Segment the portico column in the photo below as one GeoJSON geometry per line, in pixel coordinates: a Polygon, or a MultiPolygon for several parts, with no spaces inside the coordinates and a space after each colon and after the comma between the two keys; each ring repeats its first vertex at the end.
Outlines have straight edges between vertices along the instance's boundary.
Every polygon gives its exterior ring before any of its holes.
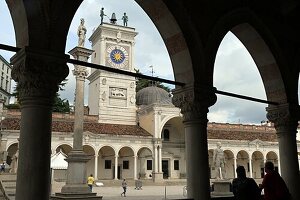
{"type": "Polygon", "coordinates": [[[95,167],[94,172],[94,176],[97,181],[98,179],[98,157],[100,156],[96,155],[95,156],[95,166],[94,164],[95,167]]]}
{"type": "Polygon", "coordinates": [[[118,155],[116,155],[115,158],[115,175],[114,179],[117,180],[118,180],[118,155]]]}
{"type": "Polygon", "coordinates": [[[55,95],[58,90],[58,85],[68,76],[68,67],[66,63],[68,56],[64,54],[58,54],[51,52],[25,47],[19,51],[10,59],[13,66],[12,77],[18,84],[19,99],[21,107],[20,138],[19,143],[19,154],[17,174],[16,193],[16,200],[24,200],[35,199],[44,200],[49,199],[50,187],[50,165],[51,141],[52,107],[55,95]]]}
{"type": "Polygon", "coordinates": [[[237,178],[236,167],[237,169],[237,159],[235,155],[234,156],[234,178],[237,178]]]}
{"type": "Polygon", "coordinates": [[[208,107],[212,105],[216,102],[216,96],[213,91],[213,88],[200,87],[196,85],[197,86],[186,86],[181,89],[176,89],[173,94],[174,94],[173,101],[174,105],[180,108],[183,115],[183,121],[185,130],[185,134],[187,163],[187,198],[193,199],[195,200],[210,199],[210,187],[209,166],[208,155],[207,132],[207,119],[208,107]]]}
{"type": "Polygon", "coordinates": [[[158,170],[161,174],[162,172],[162,150],[160,149],[162,149],[161,145],[159,146],[158,147],[158,170]]]}
{"type": "MultiPolygon", "coordinates": [[[[281,170],[280,159],[280,155],[278,158],[278,171],[281,175],[281,170]]],[[[298,161],[298,163],[299,163],[299,162],[298,161]]]]}
{"type": "Polygon", "coordinates": [[[276,130],[279,147],[281,174],[287,185],[294,200],[300,199],[300,192],[299,188],[300,182],[299,166],[298,161],[297,147],[296,138],[299,116],[299,106],[297,105],[284,104],[277,106],[269,106],[267,109],[267,117],[269,121],[273,122],[276,130]]]}
{"type": "Polygon", "coordinates": [[[154,146],[154,172],[158,172],[158,150],[157,149],[158,145],[156,143],[154,146]]]}
{"type": "Polygon", "coordinates": [[[250,173],[250,177],[253,178],[252,167],[252,160],[253,159],[249,158],[249,167],[250,173]]]}
{"type": "Polygon", "coordinates": [[[137,156],[135,156],[137,155],[133,156],[134,160],[134,171],[133,174],[134,172],[134,177],[133,177],[135,181],[137,178],[137,156]]]}

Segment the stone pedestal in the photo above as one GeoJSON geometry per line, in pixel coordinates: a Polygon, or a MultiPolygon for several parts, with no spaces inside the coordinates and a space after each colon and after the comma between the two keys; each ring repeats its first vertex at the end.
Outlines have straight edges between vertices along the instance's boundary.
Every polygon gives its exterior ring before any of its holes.
{"type": "Polygon", "coordinates": [[[229,180],[216,180],[212,182],[213,184],[214,190],[211,194],[212,198],[214,196],[225,196],[223,197],[229,196],[233,196],[233,194],[230,190],[231,185],[231,181],[229,180]]]}
{"type": "Polygon", "coordinates": [[[97,196],[97,193],[93,193],[85,194],[87,193],[82,194],[66,193],[56,193],[55,196],[51,196],[50,199],[53,200],[78,200],[89,199],[98,200],[102,200],[102,196],[97,196]]]}
{"type": "Polygon", "coordinates": [[[73,150],[69,153],[67,160],[68,164],[68,175],[66,185],[63,186],[60,193],[56,193],[55,195],[50,197],[51,200],[66,199],[78,200],[87,199],[95,199],[99,200],[102,199],[102,196],[97,196],[97,193],[92,193],[89,188],[86,182],[86,164],[90,159],[90,157],[86,155],[83,151],[79,151],[73,150]]]}
{"type": "Polygon", "coordinates": [[[152,175],[153,182],[162,182],[163,180],[163,173],[161,172],[153,172],[152,175]]]}

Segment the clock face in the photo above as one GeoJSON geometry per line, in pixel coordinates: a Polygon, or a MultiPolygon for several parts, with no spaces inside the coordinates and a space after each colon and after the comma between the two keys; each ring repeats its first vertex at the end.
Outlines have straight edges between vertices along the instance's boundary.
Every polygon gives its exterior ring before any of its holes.
{"type": "Polygon", "coordinates": [[[116,68],[127,68],[128,66],[128,53],[124,47],[117,45],[112,45],[108,47],[106,51],[107,55],[107,60],[109,65],[116,68]]]}

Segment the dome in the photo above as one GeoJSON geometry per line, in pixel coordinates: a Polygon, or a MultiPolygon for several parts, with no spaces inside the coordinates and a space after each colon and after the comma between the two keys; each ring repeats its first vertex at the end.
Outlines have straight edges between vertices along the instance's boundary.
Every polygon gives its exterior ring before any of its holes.
{"type": "Polygon", "coordinates": [[[150,86],[145,88],[144,88],[137,92],[136,104],[139,105],[149,105],[154,103],[168,105],[172,104],[172,100],[168,92],[161,88],[154,86],[150,86]]]}

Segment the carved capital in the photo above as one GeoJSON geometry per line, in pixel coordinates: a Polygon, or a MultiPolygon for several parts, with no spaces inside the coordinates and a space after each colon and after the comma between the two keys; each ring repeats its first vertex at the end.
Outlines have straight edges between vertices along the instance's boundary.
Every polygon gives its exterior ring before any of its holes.
{"type": "Polygon", "coordinates": [[[297,105],[281,104],[283,105],[275,106],[270,106],[266,108],[267,112],[267,119],[273,123],[275,128],[278,134],[279,133],[286,132],[286,133],[290,132],[294,132],[297,130],[300,110],[298,105],[297,105]]]}
{"type": "Polygon", "coordinates": [[[87,77],[88,73],[87,69],[86,68],[86,67],[75,65],[74,70],[72,71],[74,76],[78,78],[86,79],[85,78],[87,77]]]}
{"type": "Polygon", "coordinates": [[[180,108],[183,115],[183,120],[185,121],[196,120],[206,120],[207,122],[207,118],[208,108],[216,102],[217,98],[215,93],[215,89],[211,87],[211,88],[199,86],[198,85],[194,85],[192,86],[186,86],[181,89],[177,90],[179,89],[174,90],[173,95],[174,95],[172,100],[174,105],[180,108]]]}
{"type": "Polygon", "coordinates": [[[13,65],[12,73],[12,77],[17,83],[18,90],[19,94],[19,99],[21,102],[25,99],[33,99],[30,97],[35,97],[46,98],[52,100],[59,88],[59,83],[64,80],[67,76],[69,72],[68,67],[66,63],[69,56],[62,54],[57,55],[50,52],[35,51],[27,47],[25,47],[10,59],[13,65]]]}

